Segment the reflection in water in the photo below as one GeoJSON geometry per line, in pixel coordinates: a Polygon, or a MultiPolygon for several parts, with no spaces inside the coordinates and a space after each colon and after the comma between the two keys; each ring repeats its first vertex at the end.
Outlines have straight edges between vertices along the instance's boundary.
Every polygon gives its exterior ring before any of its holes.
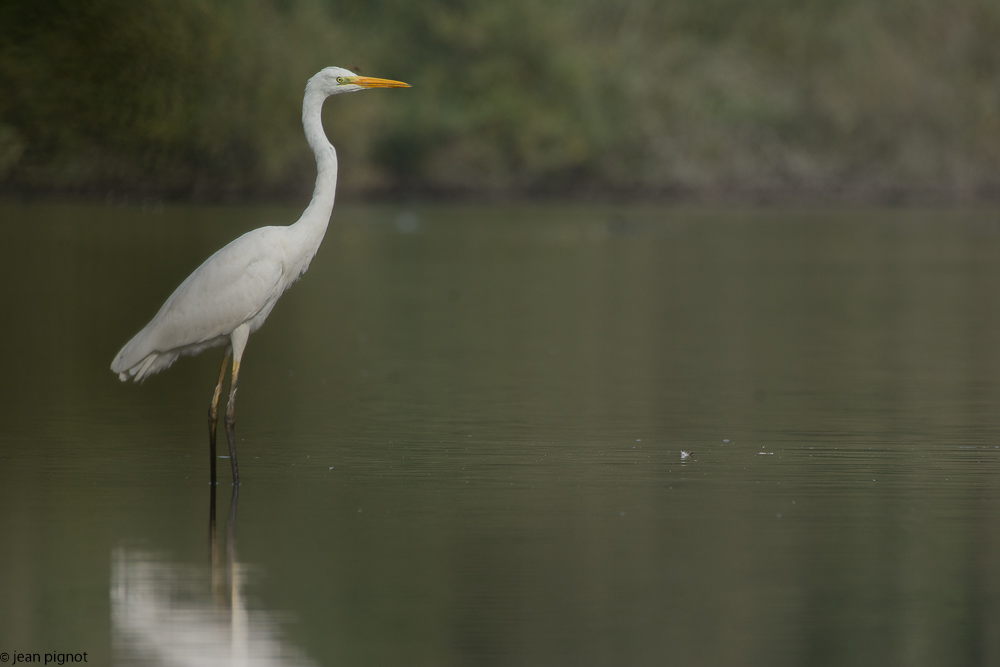
{"type": "Polygon", "coordinates": [[[221,562],[215,530],[215,488],[213,484],[210,499],[209,540],[210,568],[175,563],[160,554],[126,548],[117,548],[112,556],[111,589],[113,645],[117,664],[172,665],[292,666],[313,664],[299,652],[281,643],[276,620],[266,612],[249,610],[243,591],[246,580],[245,566],[237,560],[235,549],[235,534],[238,488],[234,486],[225,535],[225,563],[221,562]]]}

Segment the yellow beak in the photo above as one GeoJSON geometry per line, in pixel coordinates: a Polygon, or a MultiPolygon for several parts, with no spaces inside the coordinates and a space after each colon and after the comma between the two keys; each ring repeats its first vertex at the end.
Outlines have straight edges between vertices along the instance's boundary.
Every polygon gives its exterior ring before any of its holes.
{"type": "Polygon", "coordinates": [[[366,88],[383,88],[406,87],[411,87],[406,83],[398,81],[362,76],[357,76],[351,78],[351,83],[366,88]]]}

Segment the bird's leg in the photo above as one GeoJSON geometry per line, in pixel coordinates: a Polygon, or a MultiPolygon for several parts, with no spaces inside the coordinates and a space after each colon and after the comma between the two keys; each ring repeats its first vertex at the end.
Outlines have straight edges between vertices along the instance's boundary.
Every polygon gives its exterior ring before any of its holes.
{"type": "Polygon", "coordinates": [[[229,446],[234,485],[239,485],[239,478],[236,453],[236,448],[234,428],[235,423],[234,414],[235,400],[238,383],[238,378],[240,363],[238,359],[234,358],[233,363],[231,384],[229,398],[225,418],[226,429],[229,446]]]}
{"type": "Polygon", "coordinates": [[[234,485],[239,485],[239,480],[234,429],[235,420],[234,415],[236,394],[238,386],[238,379],[241,360],[249,335],[250,326],[247,322],[234,329],[230,336],[232,357],[233,357],[230,391],[225,420],[229,446],[234,485]]]}
{"type": "Polygon", "coordinates": [[[230,350],[227,349],[223,359],[218,381],[209,409],[208,415],[210,442],[210,474],[211,484],[216,484],[216,463],[217,459],[216,452],[216,438],[218,411],[218,403],[221,393],[227,365],[230,355],[230,350]]]}
{"type": "Polygon", "coordinates": [[[214,484],[210,486],[210,500],[209,523],[208,541],[209,551],[209,563],[214,572],[217,563],[216,530],[216,487],[214,484]]]}
{"type": "Polygon", "coordinates": [[[229,516],[228,518],[226,539],[227,547],[227,559],[231,572],[235,559],[235,539],[238,501],[239,487],[234,485],[232,492],[229,516]]]}

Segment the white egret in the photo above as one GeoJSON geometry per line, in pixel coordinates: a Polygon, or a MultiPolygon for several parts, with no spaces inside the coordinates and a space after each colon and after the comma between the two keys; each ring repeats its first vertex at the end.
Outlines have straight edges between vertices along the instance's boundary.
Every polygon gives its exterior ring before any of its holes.
{"type": "Polygon", "coordinates": [[[110,366],[122,381],[140,381],[170,366],[179,356],[197,354],[209,348],[227,346],[209,412],[211,479],[215,482],[215,450],[218,404],[228,360],[232,356],[231,384],[225,420],[234,484],[239,484],[234,432],[234,406],[241,360],[249,335],[259,329],[283,292],[303,274],[316,254],[327,229],[334,204],[338,167],[336,152],[322,126],[321,109],[326,98],[336,94],[374,88],[410,87],[402,82],[361,76],[342,68],[328,67],[310,78],[305,89],[302,118],[306,138],[317,162],[317,177],[311,201],[297,222],[288,226],[267,226],[249,232],[233,241],[207,259],[173,292],[150,322],[121,349],[110,366]]]}

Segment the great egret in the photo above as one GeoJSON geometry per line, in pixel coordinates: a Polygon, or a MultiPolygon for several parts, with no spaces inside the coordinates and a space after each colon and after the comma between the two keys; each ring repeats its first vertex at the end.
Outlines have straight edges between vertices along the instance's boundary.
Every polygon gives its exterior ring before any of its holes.
{"type": "Polygon", "coordinates": [[[110,366],[122,381],[138,381],[167,368],[181,355],[194,355],[212,347],[227,346],[209,412],[211,479],[215,483],[215,450],[218,404],[228,360],[232,355],[232,375],[225,420],[234,485],[239,483],[234,432],[234,406],[241,360],[249,335],[259,329],[283,292],[303,274],[316,254],[327,229],[334,203],[338,169],[336,152],[322,126],[321,109],[326,98],[336,94],[374,88],[410,87],[404,82],[360,76],[343,68],[327,67],[310,78],[305,89],[302,118],[306,138],[317,162],[317,177],[311,201],[297,222],[288,226],[267,226],[248,232],[216,252],[181,283],[149,323],[124,346],[110,366]]]}

